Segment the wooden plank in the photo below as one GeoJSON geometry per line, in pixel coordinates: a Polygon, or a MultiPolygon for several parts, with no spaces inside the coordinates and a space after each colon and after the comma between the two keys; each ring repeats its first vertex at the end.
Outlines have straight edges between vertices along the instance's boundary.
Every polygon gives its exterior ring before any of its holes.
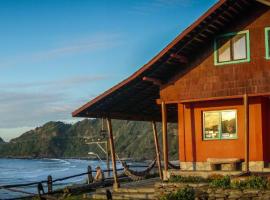
{"type": "Polygon", "coordinates": [[[152,126],[154,138],[155,146],[156,156],[158,168],[161,181],[163,178],[162,170],[161,166],[161,162],[160,151],[158,138],[156,125],[155,121],[152,121],[152,126]]]}
{"type": "Polygon", "coordinates": [[[114,188],[117,189],[120,187],[117,176],[116,161],[115,149],[114,144],[113,134],[112,130],[112,126],[111,119],[109,118],[106,119],[107,123],[108,135],[110,144],[110,148],[112,164],[113,173],[114,181],[114,188]]]}
{"type": "Polygon", "coordinates": [[[168,179],[168,147],[167,130],[167,107],[165,103],[166,102],[162,102],[161,106],[162,114],[162,131],[163,147],[163,152],[164,166],[164,170],[163,179],[166,180],[168,179]]]}
{"type": "Polygon", "coordinates": [[[162,86],[162,81],[158,79],[150,77],[148,77],[144,76],[142,79],[143,81],[147,81],[153,83],[153,84],[158,86],[162,86]]]}

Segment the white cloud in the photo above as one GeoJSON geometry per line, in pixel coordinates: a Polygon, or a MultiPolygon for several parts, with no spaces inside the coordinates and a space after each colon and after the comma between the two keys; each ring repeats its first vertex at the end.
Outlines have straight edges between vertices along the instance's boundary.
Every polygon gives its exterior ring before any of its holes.
{"type": "Polygon", "coordinates": [[[105,80],[110,78],[109,76],[99,75],[92,75],[88,76],[84,75],[79,75],[81,76],[75,76],[69,77],[62,79],[53,80],[43,81],[26,82],[10,83],[0,83],[0,89],[4,89],[8,88],[9,90],[12,89],[24,89],[42,87],[53,87],[57,86],[57,87],[59,90],[65,88],[75,87],[79,85],[86,84],[90,84],[99,81],[105,80]]]}
{"type": "Polygon", "coordinates": [[[78,38],[77,40],[69,41],[65,44],[63,44],[54,48],[42,50],[32,53],[27,53],[15,56],[7,59],[0,57],[0,67],[9,67],[14,66],[19,64],[22,65],[22,64],[40,62],[42,61],[51,60],[59,57],[68,56],[85,52],[99,51],[108,50],[112,48],[117,47],[122,44],[124,40],[122,34],[109,32],[102,33],[96,33],[89,36],[85,38],[78,38]]]}
{"type": "Polygon", "coordinates": [[[0,128],[29,127],[33,127],[51,121],[58,121],[61,119],[68,121],[72,119],[71,114],[74,110],[96,95],[87,93],[80,95],[76,95],[77,87],[83,86],[91,84],[94,84],[109,77],[95,76],[75,76],[73,77],[69,77],[65,79],[40,82],[18,83],[10,84],[10,86],[6,87],[8,84],[0,84],[0,128]]]}

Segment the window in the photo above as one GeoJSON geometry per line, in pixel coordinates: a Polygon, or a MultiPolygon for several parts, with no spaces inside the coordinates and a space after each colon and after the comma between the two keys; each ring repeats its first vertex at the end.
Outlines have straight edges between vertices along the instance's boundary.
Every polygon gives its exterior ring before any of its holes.
{"type": "Polygon", "coordinates": [[[215,50],[214,54],[215,60],[215,65],[231,64],[232,63],[246,62],[250,61],[249,37],[249,31],[244,31],[236,33],[231,33],[219,36],[215,39],[214,46],[215,50]]]}
{"type": "Polygon", "coordinates": [[[266,50],[266,59],[270,59],[270,27],[266,28],[265,29],[265,42],[266,48],[265,46],[266,50]]]}
{"type": "Polygon", "coordinates": [[[207,111],[203,112],[203,136],[204,140],[225,139],[233,139],[237,138],[237,111],[235,110],[225,110],[221,111],[207,111]]]}

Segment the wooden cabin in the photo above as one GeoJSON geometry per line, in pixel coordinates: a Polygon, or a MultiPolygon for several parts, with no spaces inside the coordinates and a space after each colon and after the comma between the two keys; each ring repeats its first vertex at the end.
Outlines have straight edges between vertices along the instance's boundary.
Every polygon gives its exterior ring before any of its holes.
{"type": "Polygon", "coordinates": [[[168,165],[167,122],[178,122],[179,144],[179,157],[181,170],[211,170],[211,162],[214,160],[222,164],[234,160],[240,164],[240,169],[248,171],[264,171],[270,162],[270,8],[270,0],[220,0],[203,15],[177,37],[156,56],[136,72],[128,78],[73,112],[73,117],[81,117],[151,121],[162,121],[164,169],[167,173],[168,165]]]}

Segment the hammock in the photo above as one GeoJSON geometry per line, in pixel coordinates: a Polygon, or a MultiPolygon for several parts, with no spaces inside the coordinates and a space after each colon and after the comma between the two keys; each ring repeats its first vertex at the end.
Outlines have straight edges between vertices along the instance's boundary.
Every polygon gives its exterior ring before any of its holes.
{"type": "Polygon", "coordinates": [[[180,166],[175,165],[170,162],[168,162],[168,164],[169,168],[174,169],[180,169],[180,166]]]}
{"type": "Polygon", "coordinates": [[[130,167],[126,164],[127,163],[121,160],[120,161],[124,169],[124,174],[131,178],[134,181],[136,181],[144,179],[150,172],[154,167],[156,163],[156,159],[154,160],[150,163],[150,164],[145,170],[141,171],[137,172],[139,171],[132,170],[129,168],[130,167]]]}

